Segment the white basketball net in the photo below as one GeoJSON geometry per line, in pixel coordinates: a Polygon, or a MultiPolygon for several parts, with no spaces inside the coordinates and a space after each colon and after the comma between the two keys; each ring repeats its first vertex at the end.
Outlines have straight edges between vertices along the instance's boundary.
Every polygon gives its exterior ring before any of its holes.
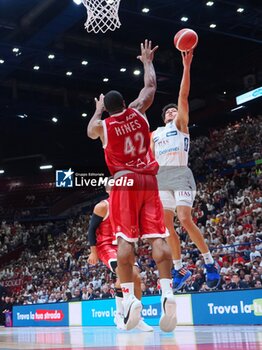
{"type": "Polygon", "coordinates": [[[108,30],[113,31],[121,26],[118,15],[119,5],[121,0],[82,0],[83,3],[87,10],[87,20],[85,24],[85,29],[86,27],[87,32],[92,32],[96,33],[100,32],[104,33],[108,30]]]}

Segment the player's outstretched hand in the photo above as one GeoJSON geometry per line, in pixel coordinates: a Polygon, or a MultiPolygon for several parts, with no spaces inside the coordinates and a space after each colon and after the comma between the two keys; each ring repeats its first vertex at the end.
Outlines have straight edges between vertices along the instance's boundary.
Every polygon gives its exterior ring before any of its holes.
{"type": "Polygon", "coordinates": [[[97,264],[99,259],[98,258],[97,254],[93,252],[89,255],[89,258],[87,260],[88,263],[92,265],[96,265],[97,264]]]}
{"type": "Polygon", "coordinates": [[[99,99],[95,98],[96,108],[97,111],[102,112],[104,111],[104,95],[102,94],[100,94],[99,99]]]}
{"type": "Polygon", "coordinates": [[[185,51],[181,52],[183,64],[184,67],[190,67],[191,63],[192,63],[193,55],[193,50],[188,50],[190,51],[185,51]]]}
{"type": "Polygon", "coordinates": [[[141,56],[140,54],[137,58],[143,63],[152,62],[154,58],[154,55],[156,51],[158,48],[158,46],[155,46],[152,50],[152,42],[146,39],[144,43],[141,43],[141,56]]]}

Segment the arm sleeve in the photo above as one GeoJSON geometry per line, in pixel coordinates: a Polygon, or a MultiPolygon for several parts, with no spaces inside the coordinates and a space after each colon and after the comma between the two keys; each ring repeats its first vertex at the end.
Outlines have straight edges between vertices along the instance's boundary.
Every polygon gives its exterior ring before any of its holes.
{"type": "Polygon", "coordinates": [[[100,224],[103,220],[103,217],[99,216],[94,213],[93,213],[89,224],[88,233],[88,239],[91,247],[96,245],[96,231],[100,224]]]}

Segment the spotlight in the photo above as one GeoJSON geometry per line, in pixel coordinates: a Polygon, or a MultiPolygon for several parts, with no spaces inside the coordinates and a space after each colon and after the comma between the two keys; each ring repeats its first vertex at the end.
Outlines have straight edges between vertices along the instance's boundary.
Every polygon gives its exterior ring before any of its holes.
{"type": "Polygon", "coordinates": [[[19,48],[15,48],[17,47],[13,48],[13,50],[11,50],[15,53],[19,52],[19,48]]]}
{"type": "Polygon", "coordinates": [[[145,7],[145,8],[142,9],[143,14],[144,13],[148,13],[150,10],[150,9],[145,7]]]}
{"type": "Polygon", "coordinates": [[[239,8],[238,7],[237,12],[241,13],[244,12],[244,8],[239,8]]]}
{"type": "Polygon", "coordinates": [[[2,169],[0,169],[0,174],[4,174],[6,172],[2,169]]]}
{"type": "Polygon", "coordinates": [[[139,76],[141,73],[141,71],[137,69],[133,71],[133,74],[137,76],[139,76]]]}
{"type": "Polygon", "coordinates": [[[73,0],[75,4],[80,5],[82,2],[82,0],[73,0]]]}
{"type": "Polygon", "coordinates": [[[208,1],[206,4],[206,6],[213,6],[214,4],[214,2],[212,1],[208,1]]]}
{"type": "Polygon", "coordinates": [[[122,68],[121,67],[120,72],[126,72],[126,68],[122,68]]]}
{"type": "Polygon", "coordinates": [[[185,22],[188,21],[188,17],[183,17],[182,16],[181,21],[185,22]]]}
{"type": "Polygon", "coordinates": [[[110,80],[108,78],[104,78],[103,81],[104,82],[108,82],[110,80]]]}
{"type": "Polygon", "coordinates": [[[72,76],[73,73],[70,71],[69,71],[65,74],[68,76],[72,76]]]}
{"type": "Polygon", "coordinates": [[[216,24],[212,23],[212,25],[211,23],[209,27],[213,29],[214,28],[216,28],[216,24]]]}
{"type": "Polygon", "coordinates": [[[37,66],[37,65],[32,68],[35,70],[39,70],[40,68],[40,66],[37,66]]]}
{"type": "Polygon", "coordinates": [[[55,55],[53,54],[49,54],[48,56],[48,60],[49,59],[51,60],[55,58],[55,55]]]}
{"type": "Polygon", "coordinates": [[[51,165],[41,165],[40,168],[42,170],[51,169],[54,167],[51,165]]]}
{"type": "Polygon", "coordinates": [[[82,113],[82,117],[87,117],[87,113],[82,113]]]}
{"type": "Polygon", "coordinates": [[[52,120],[54,123],[57,123],[58,121],[59,120],[55,117],[53,117],[52,120]]]}
{"type": "Polygon", "coordinates": [[[5,61],[2,59],[0,59],[0,64],[4,64],[5,61]]]}

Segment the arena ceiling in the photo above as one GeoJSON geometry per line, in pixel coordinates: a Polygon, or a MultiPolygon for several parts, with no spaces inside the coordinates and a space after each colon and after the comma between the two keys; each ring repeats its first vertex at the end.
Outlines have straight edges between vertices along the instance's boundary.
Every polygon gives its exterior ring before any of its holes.
{"type": "Polygon", "coordinates": [[[160,46],[156,56],[155,63],[158,79],[158,89],[154,105],[148,113],[153,128],[161,122],[160,116],[161,106],[176,99],[181,78],[182,68],[180,53],[173,47],[173,36],[180,29],[187,27],[194,29],[199,34],[199,44],[195,52],[192,70],[192,86],[190,95],[192,123],[210,120],[209,116],[222,115],[233,106],[235,96],[247,90],[244,84],[245,77],[251,75],[251,87],[261,86],[262,39],[262,11],[261,0],[245,0],[233,1],[214,0],[212,6],[207,6],[208,1],[196,0],[121,0],[119,15],[122,26],[115,31],[102,34],[88,34],[85,30],[86,11],[82,4],[78,6],[71,0],[0,0],[0,168],[8,169],[9,173],[19,174],[27,170],[33,171],[41,161],[53,163],[55,167],[77,164],[84,166],[103,166],[103,154],[98,141],[94,143],[86,137],[86,127],[88,119],[94,109],[93,98],[101,92],[106,92],[112,88],[120,90],[126,98],[127,102],[135,98],[143,83],[143,75],[135,76],[132,71],[143,68],[136,58],[139,52],[139,44],[147,37],[160,46]],[[149,8],[149,13],[142,12],[143,8],[149,8]],[[187,22],[181,21],[181,17],[187,17],[187,22]],[[57,123],[51,122],[54,117],[58,119],[57,123]],[[215,24],[216,28],[210,28],[210,24],[215,24]],[[121,72],[120,68],[125,68],[126,72],[121,72]]]}

